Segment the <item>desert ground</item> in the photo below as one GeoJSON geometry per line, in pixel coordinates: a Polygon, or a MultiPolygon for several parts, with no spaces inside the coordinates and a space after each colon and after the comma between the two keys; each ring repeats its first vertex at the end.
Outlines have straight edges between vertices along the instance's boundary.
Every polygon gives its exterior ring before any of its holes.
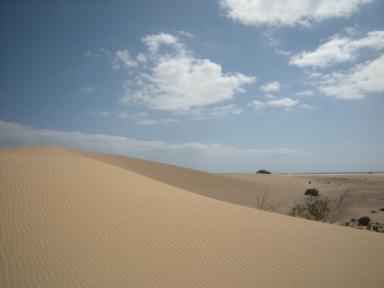
{"type": "Polygon", "coordinates": [[[384,208],[384,173],[346,174],[288,174],[274,175],[244,174],[228,173],[223,175],[234,178],[253,182],[260,186],[258,194],[262,193],[262,187],[264,184],[264,192],[267,192],[270,199],[280,204],[277,212],[286,214],[295,201],[300,201],[303,197],[306,189],[315,188],[323,195],[331,199],[335,199],[344,192],[348,192],[346,210],[339,222],[343,222],[352,218],[358,218],[364,216],[369,216],[375,222],[384,223],[384,212],[380,213],[380,209],[384,208]]]}
{"type": "Polygon", "coordinates": [[[315,187],[324,195],[333,198],[348,189],[350,196],[347,217],[368,216],[377,221],[383,221],[384,215],[379,209],[384,207],[384,176],[380,174],[333,175],[329,174],[264,175],[231,173],[215,174],[121,156],[93,153],[58,147],[32,147],[0,150],[0,287],[14,287],[275,287],[384,287],[384,234],[306,220],[284,215],[293,203],[303,198],[305,189],[315,187]],[[282,203],[276,213],[256,209],[258,195],[266,192],[270,200],[282,203]]]}

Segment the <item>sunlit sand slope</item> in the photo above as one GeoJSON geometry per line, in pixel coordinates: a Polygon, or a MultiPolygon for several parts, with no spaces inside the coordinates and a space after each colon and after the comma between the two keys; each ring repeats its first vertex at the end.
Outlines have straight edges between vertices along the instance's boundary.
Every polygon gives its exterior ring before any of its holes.
{"type": "Polygon", "coordinates": [[[253,175],[257,177],[242,177],[244,176],[233,177],[233,175],[215,174],[200,171],[167,164],[159,163],[123,156],[104,154],[92,153],[75,150],[68,150],[74,153],[111,164],[176,187],[206,196],[220,200],[250,207],[257,207],[257,199],[258,195],[268,192],[268,196],[270,200],[278,201],[284,203],[290,203],[294,200],[299,199],[305,190],[305,180],[283,175],[253,175]]]}

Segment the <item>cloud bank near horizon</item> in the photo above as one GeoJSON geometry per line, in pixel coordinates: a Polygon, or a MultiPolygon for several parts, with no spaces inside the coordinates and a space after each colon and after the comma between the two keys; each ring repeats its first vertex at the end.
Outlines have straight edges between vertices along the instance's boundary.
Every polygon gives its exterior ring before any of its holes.
{"type": "Polygon", "coordinates": [[[12,122],[5,122],[0,120],[0,147],[4,148],[13,147],[38,146],[54,145],[81,149],[89,151],[118,154],[137,157],[149,160],[156,161],[165,162],[197,169],[213,171],[252,171],[263,168],[281,171],[285,161],[292,160],[292,158],[305,158],[311,153],[303,150],[295,150],[284,148],[273,148],[261,149],[257,148],[245,149],[217,144],[215,143],[208,144],[195,142],[191,142],[178,144],[173,144],[162,141],[155,141],[139,140],[132,138],[120,136],[114,136],[102,134],[93,134],[76,131],[64,131],[48,129],[39,129],[12,122]]]}

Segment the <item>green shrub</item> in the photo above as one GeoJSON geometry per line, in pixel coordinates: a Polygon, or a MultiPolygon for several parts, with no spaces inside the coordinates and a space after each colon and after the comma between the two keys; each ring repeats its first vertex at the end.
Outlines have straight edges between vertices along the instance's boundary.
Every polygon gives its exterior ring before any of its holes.
{"type": "Polygon", "coordinates": [[[257,173],[258,174],[271,174],[271,172],[266,170],[260,169],[262,170],[258,170],[257,173]]]}
{"type": "Polygon", "coordinates": [[[311,196],[318,197],[319,195],[319,191],[317,189],[313,188],[309,189],[307,189],[304,194],[306,196],[311,196]]]}
{"type": "Polygon", "coordinates": [[[304,201],[295,203],[293,207],[291,207],[289,214],[292,216],[318,221],[327,222],[329,216],[331,211],[330,202],[329,198],[323,197],[307,197],[304,201]]]}
{"type": "Polygon", "coordinates": [[[290,208],[289,215],[306,219],[324,222],[330,223],[334,223],[337,221],[342,219],[345,215],[347,207],[347,203],[348,191],[345,192],[339,195],[338,199],[331,200],[328,198],[320,195],[316,189],[307,189],[310,190],[314,190],[317,192],[310,192],[305,195],[310,196],[301,201],[297,202],[290,208]]]}
{"type": "Polygon", "coordinates": [[[361,226],[369,226],[371,221],[371,219],[367,216],[363,216],[365,217],[360,217],[358,220],[358,225],[361,226]]]}

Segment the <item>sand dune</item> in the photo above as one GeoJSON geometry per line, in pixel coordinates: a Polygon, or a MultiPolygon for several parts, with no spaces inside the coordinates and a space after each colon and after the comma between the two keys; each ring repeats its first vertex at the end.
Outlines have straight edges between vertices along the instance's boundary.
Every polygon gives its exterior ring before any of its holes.
{"type": "Polygon", "coordinates": [[[74,153],[111,164],[176,187],[216,199],[241,205],[251,207],[257,207],[257,196],[267,191],[271,200],[281,201],[283,203],[290,203],[294,200],[298,199],[302,196],[300,193],[305,190],[307,180],[295,178],[290,175],[279,175],[231,174],[214,174],[172,165],[142,160],[129,157],[107,154],[92,153],[71,149],[70,151],[74,153]]]}
{"type": "MultiPolygon", "coordinates": [[[[286,287],[384,287],[384,264],[383,235],[349,228],[318,223],[266,212],[238,205],[229,192],[236,192],[236,185],[244,180],[194,171],[189,174],[184,169],[139,161],[129,167],[117,158],[76,152],[54,147],[4,150],[0,152],[0,277],[0,287],[286,287]],[[233,186],[221,194],[221,181],[233,186]],[[231,202],[220,201],[202,195],[212,196],[212,191],[216,191],[215,198],[231,202]],[[207,190],[206,185],[215,187],[207,190]],[[195,189],[197,193],[188,191],[195,189]]],[[[263,185],[253,185],[254,190],[263,189],[263,185]]]]}

